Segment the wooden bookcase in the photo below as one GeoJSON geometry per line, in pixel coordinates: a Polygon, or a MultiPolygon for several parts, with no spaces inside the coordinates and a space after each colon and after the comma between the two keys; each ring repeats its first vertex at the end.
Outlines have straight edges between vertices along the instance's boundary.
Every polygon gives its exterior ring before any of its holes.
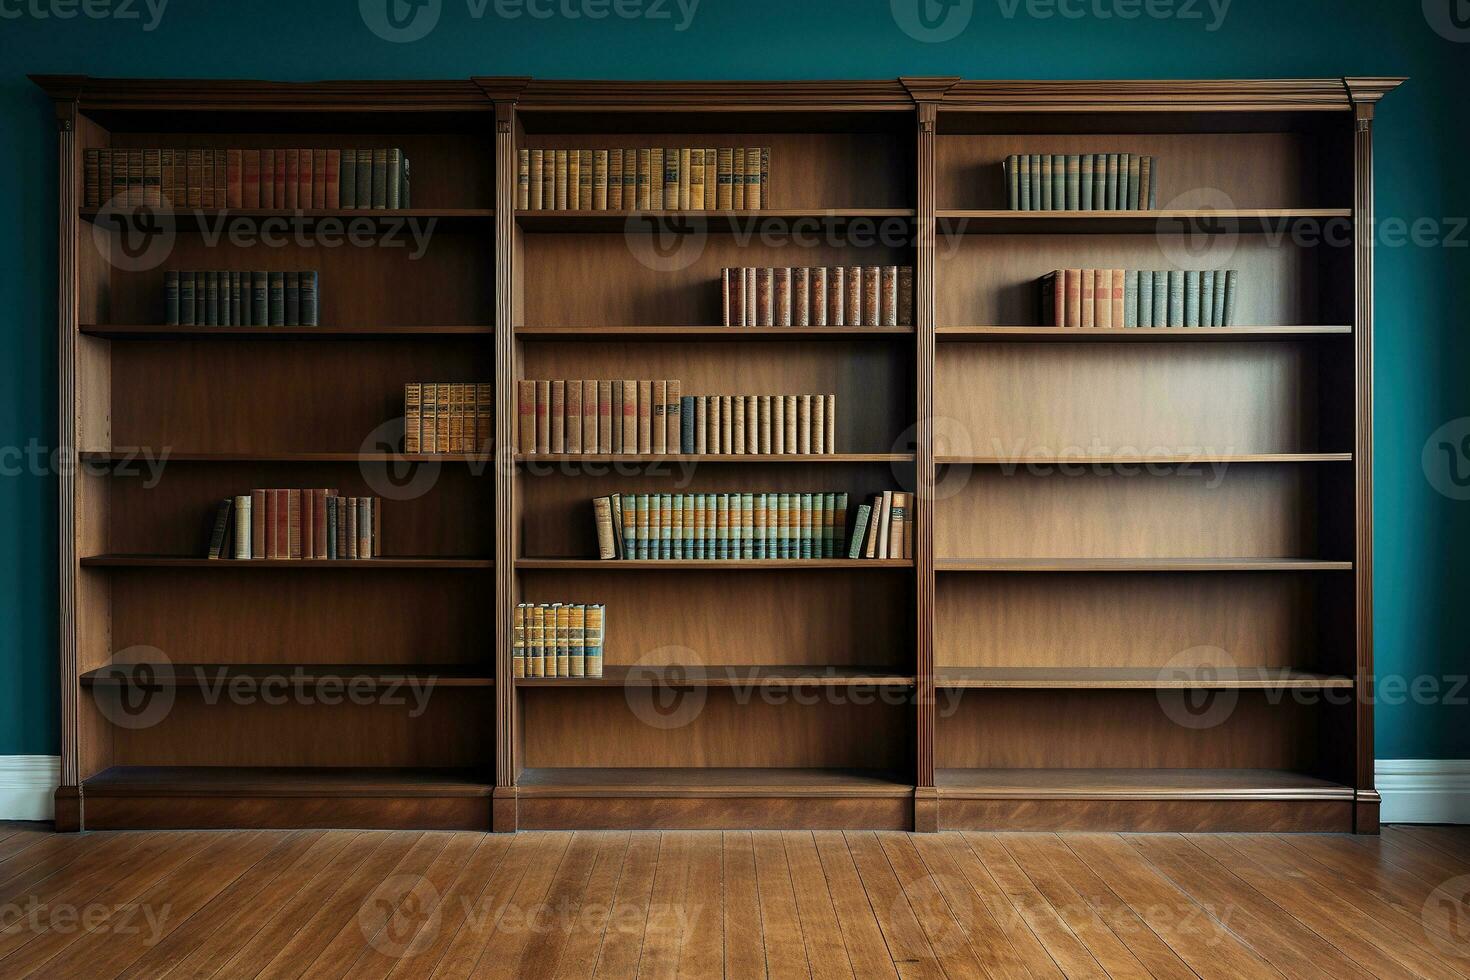
{"type": "MultiPolygon", "coordinates": [[[[480,78],[457,82],[276,83],[121,80],[38,76],[56,106],[60,149],[60,286],[61,500],[62,827],[337,826],[524,829],[676,827],[1375,830],[1371,688],[1372,254],[1372,123],[1375,104],[1400,78],[1173,82],[990,82],[927,78],[866,82],[656,83],[480,78]],[[413,211],[304,213],[301,222],[358,221],[383,238],[404,218],[435,224],[421,257],[387,247],[241,246],[210,236],[218,215],[175,214],[168,263],[120,262],[138,220],[82,209],[82,152],[91,146],[402,146],[414,165],[413,211]],[[840,407],[836,455],[787,457],[515,456],[515,382],[524,378],[681,378],[685,392],[835,391],[840,407]],[[596,562],[589,499],[605,493],[740,490],[914,491],[914,559],[888,561],[596,562]],[[772,186],[760,212],[525,212],[514,208],[519,148],[769,145],[772,186]],[[200,558],[199,525],[214,499],[257,486],[326,486],[390,497],[379,561],[211,563],[200,558]],[[1240,328],[1078,331],[1037,326],[1033,280],[1050,269],[1074,266],[1241,269],[1240,328]],[[912,328],[719,328],[722,266],[913,265],[912,328]],[[322,328],[160,327],[162,268],[320,268],[322,328]],[[998,165],[1011,152],[1153,153],[1162,163],[1158,212],[1008,212],[998,165]],[[493,456],[401,458],[390,441],[406,380],[494,380],[497,449],[493,456]],[[605,676],[597,681],[513,678],[509,645],[516,602],[595,601],[608,605],[605,676]],[[180,666],[199,662],[250,681],[299,667],[305,691],[435,680],[426,709],[301,698],[277,705],[210,699],[180,666]],[[143,686],[169,698],[162,720],[134,726],[124,710],[151,647],[166,654],[143,686]],[[156,487],[137,473],[136,448],[170,452],[156,487]],[[422,471],[435,478],[394,499],[422,471]]],[[[259,226],[282,215],[235,211],[230,221],[259,226]]]]}

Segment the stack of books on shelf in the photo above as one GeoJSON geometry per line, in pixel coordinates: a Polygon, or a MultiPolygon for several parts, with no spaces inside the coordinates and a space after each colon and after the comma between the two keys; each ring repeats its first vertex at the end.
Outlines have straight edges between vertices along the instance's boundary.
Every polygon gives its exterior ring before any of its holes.
{"type": "Polygon", "coordinates": [[[573,454],[827,454],[835,452],[836,394],[682,395],[681,380],[554,380],[518,382],[519,451],[524,455],[573,454]]]}
{"type": "Polygon", "coordinates": [[[605,631],[605,605],[573,603],[518,603],[514,611],[513,626],[513,676],[517,678],[599,678],[603,676],[603,646],[605,631]]]}
{"type": "Polygon", "coordinates": [[[341,497],[335,489],[315,488],[311,489],[255,489],[246,494],[221,500],[216,507],[207,549],[208,559],[369,559],[380,556],[381,501],[374,497],[341,497]]]}
{"type": "Polygon", "coordinates": [[[490,451],[494,440],[493,417],[494,383],[456,382],[417,382],[404,385],[404,453],[481,453],[490,451]]]}
{"type": "Polygon", "coordinates": [[[410,164],[400,148],[351,149],[163,148],[132,149],[97,148],[84,152],[84,203],[86,207],[146,205],[159,208],[166,201],[174,209],[398,209],[410,207],[410,164]]]}
{"type": "Polygon", "coordinates": [[[517,208],[523,210],[639,211],[658,210],[758,210],[769,204],[770,147],[728,148],[523,149],[518,152],[517,208]]]}
{"type": "Polygon", "coordinates": [[[784,267],[742,267],[722,269],[721,285],[723,326],[908,326],[913,324],[913,267],[912,266],[846,266],[810,268],[784,267]]]}
{"type": "Polygon", "coordinates": [[[319,278],[316,270],[286,271],[224,271],[165,270],[164,287],[165,323],[169,325],[202,326],[319,326],[319,278]]]}
{"type": "Polygon", "coordinates": [[[1090,211],[1149,210],[1157,208],[1158,164],[1156,157],[1126,153],[1091,153],[1087,154],[1011,154],[1003,165],[1009,209],[1025,211],[1090,211]]]}
{"type": "Polygon", "coordinates": [[[912,558],[914,516],[911,494],[898,491],[884,491],[858,507],[847,553],[849,559],[912,558]]]}
{"type": "Polygon", "coordinates": [[[847,493],[837,492],[723,492],[719,493],[623,494],[594,498],[593,509],[600,559],[661,560],[821,559],[842,557],[847,541],[847,493]]]}
{"type": "Polygon", "coordinates": [[[1170,270],[1068,269],[1049,272],[1038,281],[1041,323],[1051,326],[1081,328],[1188,327],[1234,327],[1238,279],[1238,270],[1170,270]]]}

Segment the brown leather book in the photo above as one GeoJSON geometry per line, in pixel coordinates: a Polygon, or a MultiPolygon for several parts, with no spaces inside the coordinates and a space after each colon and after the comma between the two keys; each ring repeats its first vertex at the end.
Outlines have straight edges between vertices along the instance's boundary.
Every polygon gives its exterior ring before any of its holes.
{"type": "Polygon", "coordinates": [[[299,148],[298,153],[298,203],[302,210],[316,208],[315,184],[316,171],[313,151],[308,148],[299,148]]]}
{"type": "Polygon", "coordinates": [[[879,306],[880,306],[880,316],[878,325],[888,327],[898,326],[898,268],[895,264],[881,267],[879,306]]]}
{"type": "Polygon", "coordinates": [[[664,150],[660,146],[649,149],[649,210],[661,210],[665,207],[664,198],[664,150]]]}
{"type": "Polygon", "coordinates": [[[421,416],[419,429],[421,453],[435,453],[441,451],[438,440],[437,408],[438,404],[438,384],[430,382],[421,384],[421,403],[420,408],[421,416]]]}
{"type": "Polygon", "coordinates": [[[580,150],[575,149],[566,150],[567,158],[567,210],[580,210],[581,160],[580,150]]]}
{"type": "Polygon", "coordinates": [[[285,164],[284,179],[285,200],[284,205],[287,209],[294,210],[300,208],[300,150],[293,148],[284,149],[285,164]]]}
{"type": "Polygon", "coordinates": [[[583,387],[581,380],[570,380],[565,383],[565,452],[579,454],[583,452],[583,434],[582,427],[583,419],[582,396],[583,387]]]}
{"type": "Polygon", "coordinates": [[[263,168],[262,151],[247,149],[242,152],[242,179],[241,206],[248,209],[256,209],[270,206],[263,204],[263,184],[267,183],[267,171],[263,168]]]}
{"type": "Polygon", "coordinates": [[[359,559],[359,497],[344,497],[339,505],[346,511],[346,526],[345,530],[346,552],[341,557],[351,560],[359,559]]]}
{"type": "Polygon", "coordinates": [[[228,208],[238,208],[243,207],[243,167],[242,150],[237,148],[227,149],[227,171],[226,204],[228,208]]]}
{"type": "Polygon", "coordinates": [[[624,208],[623,190],[624,150],[619,148],[613,148],[608,151],[607,206],[609,210],[620,210],[624,208]]]}
{"type": "Polygon", "coordinates": [[[815,454],[824,454],[828,451],[825,440],[826,427],[825,408],[825,395],[812,395],[811,400],[811,452],[815,454]]]}
{"type": "Polygon", "coordinates": [[[745,181],[745,152],[743,148],[734,148],[731,153],[732,159],[732,207],[737,210],[743,210],[747,208],[747,199],[745,181]]]}
{"type": "Polygon", "coordinates": [[[809,311],[808,320],[810,326],[828,326],[828,272],[827,268],[817,267],[809,270],[809,311]]]}
{"type": "Polygon", "coordinates": [[[630,211],[638,210],[638,188],[637,184],[638,162],[638,150],[634,148],[625,148],[623,158],[623,171],[622,196],[623,208],[630,211]]]}
{"type": "Polygon", "coordinates": [[[369,559],[376,556],[377,499],[372,497],[361,497],[359,501],[359,533],[358,554],[360,559],[369,559]]]}
{"type": "Polygon", "coordinates": [[[718,210],[718,154],[716,148],[710,147],[704,149],[705,173],[705,210],[718,210]]]}
{"type": "Polygon", "coordinates": [[[755,395],[744,395],[742,399],[745,418],[745,453],[750,454],[756,454],[760,452],[759,445],[760,437],[759,398],[755,395]]]}
{"type": "Polygon", "coordinates": [[[846,326],[860,326],[864,324],[863,313],[863,301],[865,285],[863,266],[851,266],[846,268],[845,282],[844,315],[846,326]]]}
{"type": "Polygon", "coordinates": [[[914,271],[912,266],[900,266],[898,277],[898,325],[903,326],[912,326],[914,322],[914,271]]]}
{"type": "Polygon", "coordinates": [[[315,537],[315,501],[316,489],[308,488],[301,491],[302,510],[301,515],[301,557],[309,559],[314,557],[315,537]]]}
{"type": "Polygon", "coordinates": [[[756,318],[753,325],[762,326],[774,326],[773,268],[765,267],[755,267],[756,318]]]}
{"type": "Polygon", "coordinates": [[[549,384],[549,407],[548,412],[549,434],[549,452],[554,453],[567,453],[566,442],[566,382],[562,380],[551,380],[549,384]]]}
{"type": "Polygon", "coordinates": [[[487,453],[493,451],[494,443],[493,425],[494,421],[494,383],[483,382],[475,384],[476,394],[476,435],[474,444],[469,447],[472,452],[487,453]]]}
{"type": "Polygon", "coordinates": [[[726,326],[740,326],[738,301],[735,296],[735,292],[739,287],[738,270],[726,267],[721,271],[721,292],[722,324],[726,326]]]}
{"type": "Polygon", "coordinates": [[[1097,324],[1095,313],[1096,281],[1094,269],[1087,268],[1080,270],[1081,293],[1080,308],[1080,328],[1095,328],[1097,324]]]}
{"type": "MultiPolygon", "coordinates": [[[[622,453],[627,454],[637,454],[639,450],[639,381],[626,379],[622,381],[623,391],[622,404],[623,426],[623,434],[622,453]]],[[[645,400],[650,395],[645,395],[645,400]]]]}
{"type": "Polygon", "coordinates": [[[720,407],[720,437],[719,452],[725,454],[732,454],[734,450],[734,426],[733,397],[728,395],[720,395],[719,399],[720,407]]]}
{"type": "Polygon", "coordinates": [[[750,210],[760,210],[764,206],[769,206],[763,196],[763,184],[761,173],[762,150],[758,146],[745,149],[746,157],[745,162],[746,184],[746,208],[750,210]]]}
{"type": "MultiPolygon", "coordinates": [[[[706,209],[705,198],[705,188],[706,170],[703,149],[694,148],[690,150],[690,189],[688,209],[695,210],[702,210],[706,209]]],[[[681,186],[681,200],[682,198],[682,184],[681,186]]]]}
{"type": "Polygon", "coordinates": [[[621,453],[623,449],[623,442],[624,422],[623,415],[624,407],[623,380],[613,380],[609,382],[610,388],[610,453],[621,453]]]}
{"type": "Polygon", "coordinates": [[[567,149],[558,149],[553,152],[555,162],[553,183],[554,191],[554,206],[556,210],[569,210],[569,155],[567,149]]]}
{"type": "Polygon", "coordinates": [[[404,390],[404,436],[403,447],[405,453],[422,453],[421,429],[422,389],[421,383],[407,383],[404,390]]]}
{"type": "Polygon", "coordinates": [[[637,452],[641,454],[651,454],[653,450],[652,432],[653,414],[653,382],[649,380],[636,381],[637,399],[637,452]]]}
{"type": "Polygon", "coordinates": [[[682,432],[682,386],[679,380],[671,379],[666,381],[665,422],[665,435],[666,453],[671,454],[679,454],[681,450],[682,432]]]}
{"type": "Polygon", "coordinates": [[[526,191],[526,206],[528,210],[542,210],[544,206],[544,150],[537,148],[528,150],[528,185],[526,191]]]}
{"type": "Polygon", "coordinates": [[[328,539],[327,530],[327,498],[332,492],[326,489],[317,489],[314,496],[313,537],[313,557],[326,560],[328,539]]]}
{"type": "Polygon", "coordinates": [[[545,454],[551,451],[550,415],[551,385],[549,380],[538,380],[534,382],[536,395],[535,402],[535,452],[545,454]]]}
{"type": "Polygon", "coordinates": [[[734,208],[733,181],[733,150],[729,148],[719,148],[716,152],[716,191],[717,197],[716,208],[720,210],[730,210],[734,208]]]}
{"type": "Polygon", "coordinates": [[[451,408],[451,397],[453,390],[451,384],[441,382],[436,387],[436,439],[439,453],[444,453],[452,451],[450,442],[452,413],[451,408]]]}
{"type": "Polygon", "coordinates": [[[798,327],[806,327],[810,325],[810,270],[806,268],[792,268],[791,273],[791,325],[798,327]]]}
{"type": "Polygon", "coordinates": [[[696,447],[699,454],[717,454],[719,450],[719,409],[718,396],[705,395],[698,398],[696,405],[697,415],[703,426],[697,438],[696,447]]]}
{"type": "Polygon", "coordinates": [[[792,326],[792,270],[788,267],[777,267],[770,270],[773,296],[773,325],[783,327],[792,326]]]}
{"type": "Polygon", "coordinates": [[[464,437],[465,401],[463,383],[449,383],[448,426],[448,452],[457,454],[465,452],[464,437]]]}
{"type": "Polygon", "coordinates": [[[827,274],[827,313],[826,326],[846,326],[846,283],[847,267],[828,267],[827,274]]]}
{"type": "MultiPolygon", "coordinates": [[[[294,207],[294,203],[288,203],[288,193],[286,189],[287,153],[286,149],[275,149],[273,153],[273,175],[272,180],[273,208],[280,209],[294,207]]],[[[290,202],[295,202],[293,197],[290,202]]]]}
{"type": "Polygon", "coordinates": [[[614,453],[613,426],[613,401],[612,394],[613,382],[609,380],[595,381],[597,394],[596,399],[597,429],[598,433],[597,442],[599,453],[614,453]]]}
{"type": "Polygon", "coordinates": [[[596,454],[599,450],[598,382],[594,380],[583,380],[581,397],[582,419],[582,453],[587,454],[596,454]]]}
{"type": "Polygon", "coordinates": [[[638,209],[644,211],[651,209],[652,205],[652,152],[650,148],[639,148],[636,153],[636,200],[638,209]]]}
{"type": "Polygon", "coordinates": [[[862,269],[861,325],[874,328],[880,324],[881,312],[881,296],[882,274],[880,266],[867,266],[862,269]]]}
{"type": "Polygon", "coordinates": [[[341,170],[341,149],[328,149],[324,151],[326,157],[324,178],[325,186],[325,207],[331,209],[337,209],[341,207],[341,188],[340,184],[341,170]]]}
{"type": "Polygon", "coordinates": [[[299,560],[302,556],[302,506],[301,491],[297,489],[291,489],[287,492],[287,551],[284,557],[299,560]]]}
{"type": "Polygon", "coordinates": [[[731,421],[731,447],[729,451],[734,454],[743,454],[747,453],[746,436],[746,427],[747,417],[745,409],[745,395],[734,395],[730,397],[731,421]]]}
{"type": "Polygon", "coordinates": [[[593,210],[593,186],[594,182],[593,163],[593,152],[589,149],[578,150],[577,208],[581,210],[593,210]]]}
{"type": "Polygon", "coordinates": [[[250,493],[251,499],[251,558],[259,559],[267,557],[267,522],[269,517],[267,503],[268,491],[261,489],[252,489],[250,493]]]}
{"type": "Polygon", "coordinates": [[[592,209],[601,211],[608,209],[609,175],[608,167],[609,159],[609,151],[605,149],[592,150],[592,209]]]}

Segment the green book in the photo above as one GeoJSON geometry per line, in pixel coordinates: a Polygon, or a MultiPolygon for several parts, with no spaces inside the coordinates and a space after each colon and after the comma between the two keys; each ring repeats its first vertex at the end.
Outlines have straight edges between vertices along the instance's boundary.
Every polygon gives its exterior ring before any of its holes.
{"type": "Polygon", "coordinates": [[[621,504],[623,541],[622,556],[625,560],[637,557],[638,545],[638,536],[637,529],[638,521],[636,496],[632,494],[623,494],[621,504]]]}
{"type": "Polygon", "coordinates": [[[1122,152],[1119,156],[1118,201],[1117,210],[1130,210],[1130,171],[1132,159],[1132,154],[1122,152]]]}
{"type": "Polygon", "coordinates": [[[1031,192],[1032,210],[1045,210],[1043,187],[1050,187],[1043,179],[1042,164],[1042,154],[1031,154],[1031,192]]]}
{"type": "Polygon", "coordinates": [[[1179,270],[1171,270],[1167,273],[1168,289],[1168,315],[1167,326],[1172,327],[1185,327],[1185,273],[1179,270]]]}
{"type": "Polygon", "coordinates": [[[1236,308],[1238,271],[1233,269],[1226,272],[1226,284],[1223,314],[1223,326],[1236,326],[1235,312],[1236,308]]]}
{"type": "Polygon", "coordinates": [[[1213,270],[1203,270],[1200,274],[1200,327],[1209,327],[1214,325],[1215,312],[1213,307],[1214,299],[1214,284],[1215,274],[1213,270]]]}
{"type": "Polygon", "coordinates": [[[1184,306],[1182,327],[1200,327],[1200,273],[1195,270],[1185,270],[1183,274],[1183,302],[1184,306]]]}
{"type": "Polygon", "coordinates": [[[1019,209],[1025,211],[1033,210],[1031,187],[1031,158],[1029,154],[1018,155],[1017,161],[1019,193],[1019,209]]]}
{"type": "Polygon", "coordinates": [[[1227,285],[1228,274],[1227,270],[1217,270],[1213,275],[1213,279],[1212,326],[1221,327],[1225,326],[1225,316],[1227,285]]]}
{"type": "Polygon", "coordinates": [[[1130,158],[1129,171],[1129,207],[1133,210],[1141,210],[1146,203],[1146,197],[1143,193],[1141,184],[1142,176],[1142,165],[1143,157],[1135,155],[1130,158]]]}
{"type": "Polygon", "coordinates": [[[1137,273],[1138,279],[1137,287],[1138,297],[1137,325],[1141,327],[1153,327],[1153,281],[1154,273],[1149,270],[1142,270],[1137,273]]]}
{"type": "Polygon", "coordinates": [[[1019,162],[1018,155],[1010,154],[1003,165],[1008,195],[1008,207],[1012,210],[1021,210],[1021,201],[1019,162]]]}
{"type": "Polygon", "coordinates": [[[1042,154],[1039,159],[1040,165],[1041,203],[1041,210],[1053,210],[1055,206],[1053,200],[1053,184],[1052,165],[1053,157],[1049,154],[1042,154]]]}
{"type": "Polygon", "coordinates": [[[1120,156],[1116,153],[1110,153],[1106,155],[1107,163],[1106,167],[1105,210],[1119,210],[1119,164],[1120,156]]]}
{"type": "Polygon", "coordinates": [[[1152,327],[1170,327],[1169,318],[1168,272],[1156,269],[1153,273],[1153,304],[1152,327]]]}
{"type": "Polygon", "coordinates": [[[1065,170],[1066,210],[1081,210],[1080,199],[1080,156],[1075,154],[1065,156],[1065,170]]]}
{"type": "Polygon", "coordinates": [[[1092,210],[1094,205],[1094,162],[1095,156],[1091,154],[1083,154],[1080,158],[1080,179],[1079,210],[1092,210]]]}
{"type": "Polygon", "coordinates": [[[1052,173],[1053,179],[1052,192],[1053,210],[1065,210],[1067,199],[1067,156],[1059,154],[1052,154],[1052,173]]]}
{"type": "Polygon", "coordinates": [[[1158,165],[1157,158],[1149,156],[1149,177],[1147,184],[1148,199],[1147,206],[1148,209],[1156,209],[1157,205],[1158,165]]]}
{"type": "Polygon", "coordinates": [[[754,513],[754,493],[749,493],[740,493],[741,558],[754,558],[754,533],[753,529],[754,513]]]}
{"type": "MultiPolygon", "coordinates": [[[[355,153],[356,159],[356,175],[355,208],[360,209],[369,209],[373,206],[372,197],[373,189],[372,185],[373,175],[373,149],[357,149],[355,153]]],[[[344,151],[344,157],[349,153],[355,151],[344,151]]]]}
{"type": "Polygon", "coordinates": [[[862,548],[871,512],[871,505],[866,503],[858,505],[854,528],[848,549],[847,558],[852,559],[862,558],[862,548]]]}
{"type": "Polygon", "coordinates": [[[1136,328],[1139,324],[1139,279],[1140,273],[1135,270],[1125,270],[1124,275],[1125,282],[1124,309],[1124,320],[1123,327],[1128,328],[1136,328]]]}

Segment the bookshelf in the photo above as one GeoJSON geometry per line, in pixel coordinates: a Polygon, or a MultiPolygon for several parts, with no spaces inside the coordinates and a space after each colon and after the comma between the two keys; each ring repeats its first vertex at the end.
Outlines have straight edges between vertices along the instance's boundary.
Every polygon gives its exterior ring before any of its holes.
{"type": "Polygon", "coordinates": [[[62,782],[58,827],[356,826],[493,829],[702,828],[1376,830],[1372,722],[1372,252],[1352,231],[1371,222],[1373,110],[1401,79],[987,83],[946,77],[844,82],[584,82],[492,77],[440,82],[219,82],[36,77],[57,107],[59,150],[61,440],[75,455],[61,479],[62,782]],[[149,218],[81,205],[86,148],[401,146],[414,165],[411,210],[310,209],[288,216],[307,233],[355,222],[365,248],[247,247],[211,235],[222,221],[251,233],[289,215],[281,210],[174,210],[149,218]],[[552,378],[680,378],[685,393],[835,392],[838,450],[828,455],[516,454],[516,382],[552,378]],[[845,490],[850,506],[885,488],[918,498],[911,560],[597,560],[589,500],[601,494],[845,490]],[[772,179],[761,211],[518,211],[518,149],[770,146],[772,179]],[[390,497],[378,560],[204,560],[198,524],[217,498],[257,486],[329,486],[390,497]],[[1094,330],[1038,326],[1034,280],[1052,268],[1239,268],[1241,327],[1094,330]],[[912,265],[912,327],[718,327],[723,266],[912,265]],[[149,220],[172,228],[169,268],[319,269],[322,327],[162,325],[162,269],[110,261],[149,220]],[[1156,211],[1007,211],[1000,164],[1010,153],[1149,153],[1162,162],[1156,211]],[[495,453],[405,454],[383,434],[401,412],[402,384],[432,377],[495,382],[495,453]],[[602,678],[514,678],[510,622],[517,602],[603,602],[609,611],[602,678]],[[247,685],[292,672],[304,692],[436,683],[425,710],[413,715],[378,702],[235,704],[205,697],[219,678],[247,685]],[[158,723],[132,728],[103,706],[140,691],[168,693],[171,708],[158,723]],[[371,245],[416,224],[433,228],[420,253],[371,245]],[[429,489],[395,499],[376,487],[432,470],[429,489]],[[138,474],[139,450],[169,450],[156,486],[138,474]]]}

